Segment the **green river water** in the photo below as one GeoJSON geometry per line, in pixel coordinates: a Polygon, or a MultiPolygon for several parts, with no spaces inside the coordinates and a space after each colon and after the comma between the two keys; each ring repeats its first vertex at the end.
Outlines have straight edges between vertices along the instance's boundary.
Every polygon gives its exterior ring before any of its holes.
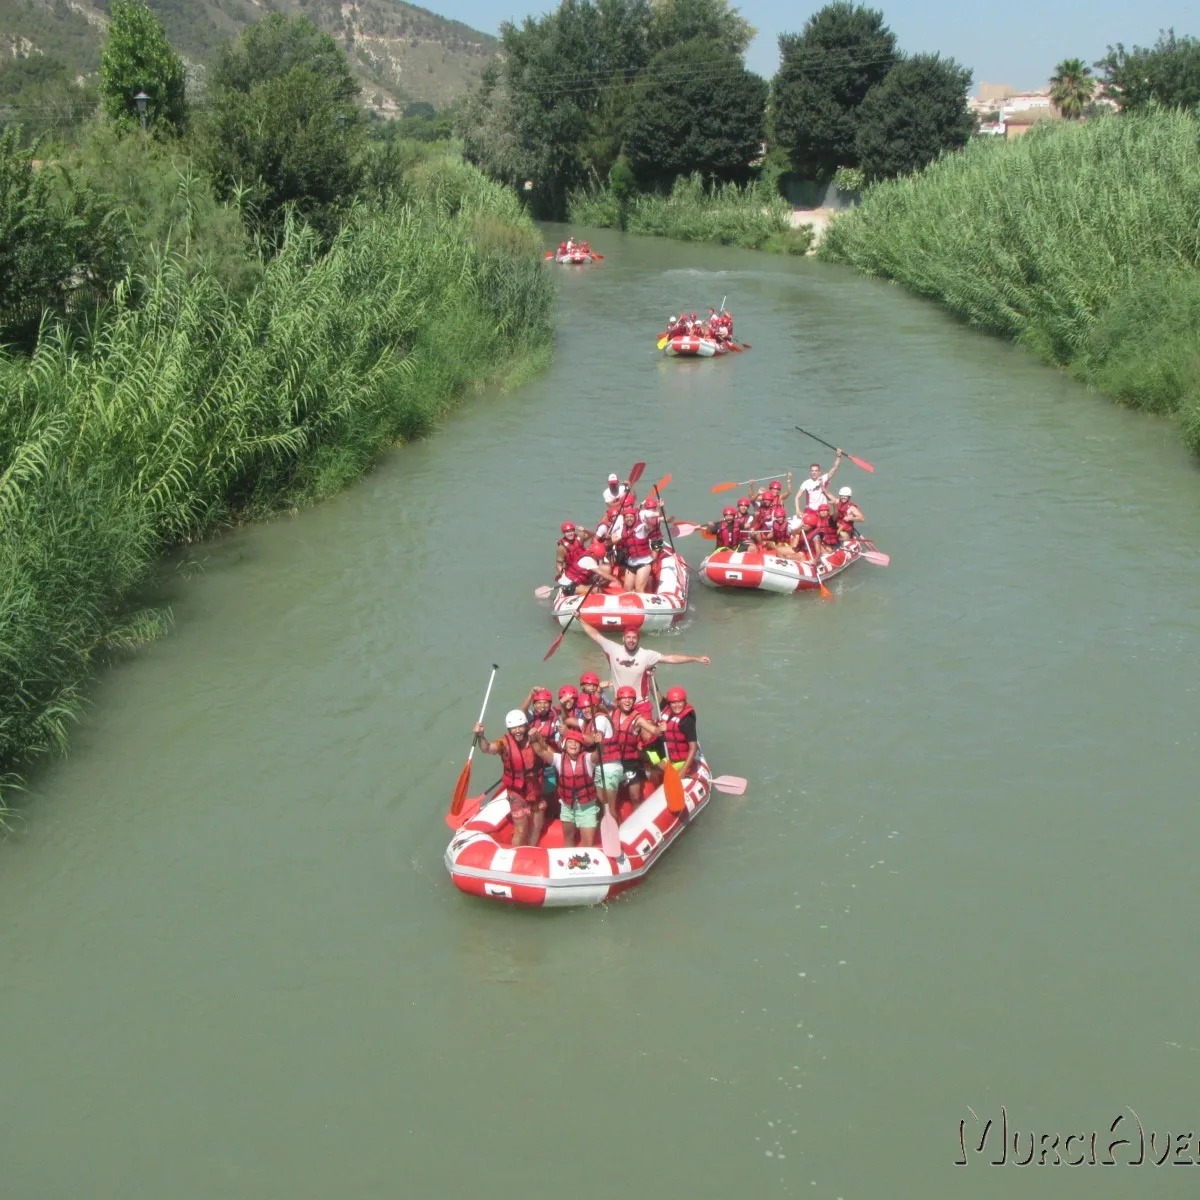
{"type": "MultiPolygon", "coordinates": [[[[1194,1194],[1200,1167],[1018,1165],[1030,1134],[1097,1134],[1097,1158],[1140,1117],[1147,1135],[1191,1134],[1187,1159],[1200,1163],[1200,972],[1193,955],[1200,567],[1194,550],[1200,479],[1169,425],[1129,413],[892,287],[819,263],[594,232],[604,263],[560,272],[559,345],[549,373],[511,394],[472,397],[435,438],[392,454],[363,482],[328,504],[202,545],[163,580],[177,628],[153,648],[102,673],[68,759],[37,769],[0,857],[1,1197],[5,1200],[445,1197],[594,1198],[1110,1196],[1194,1194]],[[688,623],[649,644],[714,659],[659,672],[689,688],[712,769],[749,779],[744,798],[718,797],[640,887],[607,908],[529,913],[462,897],[445,875],[446,809],[493,660],[500,664],[488,728],[536,682],[556,687],[600,660],[577,633],[543,666],[557,629],[532,590],[549,579],[559,521],[596,519],[605,476],[645,459],[678,517],[707,520],[720,509],[711,484],[830,460],[831,454],[792,430],[798,423],[876,464],[874,475],[843,466],[889,568],[860,564],[834,582],[836,601],[694,590],[688,623]],[[668,312],[717,305],[724,294],[752,351],[707,362],[664,361],[653,347],[668,312]],[[1002,1112],[1019,1149],[997,1167],[1002,1112]]],[[[499,771],[476,755],[474,781],[489,785],[499,771]]],[[[707,543],[680,543],[695,566],[707,543]]]]}

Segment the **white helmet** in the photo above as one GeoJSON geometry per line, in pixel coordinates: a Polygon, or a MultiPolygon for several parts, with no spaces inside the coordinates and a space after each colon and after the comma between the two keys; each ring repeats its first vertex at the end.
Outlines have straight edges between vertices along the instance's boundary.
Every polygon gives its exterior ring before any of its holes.
{"type": "Polygon", "coordinates": [[[849,486],[840,488],[838,494],[840,497],[847,498],[852,496],[852,490],[849,486]]]}
{"type": "Polygon", "coordinates": [[[505,720],[506,728],[511,730],[528,724],[528,719],[524,711],[518,709],[514,709],[507,712],[505,720]]]}

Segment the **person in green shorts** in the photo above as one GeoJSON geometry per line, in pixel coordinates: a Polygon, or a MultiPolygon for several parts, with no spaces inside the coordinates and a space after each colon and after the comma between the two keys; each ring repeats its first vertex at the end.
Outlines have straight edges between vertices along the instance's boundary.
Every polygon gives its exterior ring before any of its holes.
{"type": "Polygon", "coordinates": [[[596,844],[601,808],[595,782],[596,764],[595,756],[584,748],[584,736],[575,721],[563,724],[561,735],[563,750],[557,753],[544,744],[535,750],[543,762],[554,767],[558,776],[557,788],[564,845],[570,847],[579,844],[587,848],[596,844]]]}

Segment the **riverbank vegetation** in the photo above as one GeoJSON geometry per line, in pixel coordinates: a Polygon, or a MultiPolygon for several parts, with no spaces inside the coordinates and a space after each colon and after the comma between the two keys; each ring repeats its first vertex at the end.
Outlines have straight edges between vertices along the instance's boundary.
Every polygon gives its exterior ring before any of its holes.
{"type": "MultiPolygon", "coordinates": [[[[77,147],[59,147],[53,167],[37,167],[15,132],[0,141],[0,231],[7,270],[0,275],[0,540],[0,772],[0,790],[38,752],[63,749],[96,661],[158,635],[168,618],[133,599],[163,552],[232,523],[324,497],[357,478],[386,446],[426,434],[467,388],[544,360],[549,351],[552,285],[541,263],[541,241],[514,192],[488,180],[444,147],[362,144],[347,177],[355,189],[300,198],[305,179],[214,172],[201,118],[184,140],[175,111],[145,133],[120,113],[91,127],[77,147]],[[17,271],[25,289],[8,286],[17,271]]],[[[279,114],[292,146],[339,132],[328,107],[342,100],[313,83],[322,67],[303,65],[307,92],[281,70],[271,95],[317,115],[309,126],[291,112],[279,114]]],[[[222,108],[223,172],[239,147],[252,159],[261,126],[240,132],[222,108]]]]}
{"type": "Polygon", "coordinates": [[[819,255],[895,281],[943,305],[975,327],[1018,341],[1118,401],[1156,413],[1177,416],[1187,445],[1200,454],[1200,157],[1200,121],[1190,111],[1147,108],[1093,121],[1049,123],[1014,141],[979,141],[914,175],[869,188],[860,207],[831,224],[820,246],[819,255]]]}
{"type": "Polygon", "coordinates": [[[905,56],[879,13],[842,0],[826,6],[807,22],[801,34],[780,36],[781,69],[771,84],[746,69],[743,58],[754,31],[727,0],[563,0],[558,9],[538,19],[502,25],[503,61],[492,65],[460,116],[465,156],[488,174],[522,191],[536,216],[694,240],[803,253],[812,233],[790,229],[787,187],[801,180],[829,182],[837,168],[861,168],[870,180],[913,169],[964,143],[975,126],[964,101],[969,72],[937,55],[905,56]]]}

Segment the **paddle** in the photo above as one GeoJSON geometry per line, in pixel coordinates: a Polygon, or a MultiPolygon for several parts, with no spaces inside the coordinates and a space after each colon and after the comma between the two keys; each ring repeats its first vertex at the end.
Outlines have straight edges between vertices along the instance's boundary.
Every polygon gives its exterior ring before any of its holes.
{"type": "Polygon", "coordinates": [[[457,830],[477,815],[488,793],[497,791],[503,780],[498,780],[478,796],[466,802],[459,814],[455,815],[447,813],[445,820],[448,826],[453,830],[457,830]]]}
{"type": "Polygon", "coordinates": [[[660,350],[664,350],[669,340],[665,334],[657,340],[656,347],[660,350]]]}
{"type": "MultiPolygon", "coordinates": [[[[756,483],[760,480],[757,478],[752,480],[742,481],[734,481],[724,482],[713,486],[710,490],[713,494],[756,483]]],[[[788,472],[781,473],[760,477],[768,480],[785,478],[788,472]]]]}
{"type": "Polygon", "coordinates": [[[712,786],[725,794],[736,795],[743,795],[748,787],[746,778],[726,775],[712,779],[712,786]]]}
{"type": "Polygon", "coordinates": [[[877,566],[888,566],[891,560],[888,554],[879,552],[872,541],[859,535],[858,540],[863,548],[860,555],[867,561],[877,566]]]}
{"type": "Polygon", "coordinates": [[[684,521],[674,522],[674,531],[676,536],[681,537],[689,536],[701,528],[698,524],[684,521]]]}
{"type": "Polygon", "coordinates": [[[659,505],[664,514],[663,519],[661,523],[665,526],[672,554],[676,554],[670,523],[665,516],[665,510],[659,490],[660,484],[663,486],[672,478],[669,474],[664,480],[655,484],[653,490],[659,501],[659,505]]]}
{"type": "Polygon", "coordinates": [[[801,526],[800,531],[813,564],[814,574],[822,599],[833,600],[833,595],[821,580],[819,576],[819,570],[820,558],[814,554],[812,545],[803,526],[801,526]]]}
{"type": "Polygon", "coordinates": [[[534,596],[539,599],[545,599],[553,595],[554,587],[550,585],[541,585],[535,589],[534,596]]]}
{"type": "MultiPolygon", "coordinates": [[[[472,741],[468,756],[455,787],[449,812],[453,816],[457,816],[461,809],[469,787],[470,780],[471,762],[475,751],[477,738],[473,735],[472,741]]],[[[477,723],[482,724],[495,677],[499,665],[494,663],[486,690],[480,715],[477,723]]]]}
{"type": "MultiPolygon", "coordinates": [[[[868,472],[874,472],[875,468],[869,462],[851,455],[847,454],[843,451],[846,457],[858,467],[868,472]]],[[[834,446],[830,443],[814,435],[798,426],[795,426],[795,429],[823,445],[836,451],[838,447],[834,446]]]]}

